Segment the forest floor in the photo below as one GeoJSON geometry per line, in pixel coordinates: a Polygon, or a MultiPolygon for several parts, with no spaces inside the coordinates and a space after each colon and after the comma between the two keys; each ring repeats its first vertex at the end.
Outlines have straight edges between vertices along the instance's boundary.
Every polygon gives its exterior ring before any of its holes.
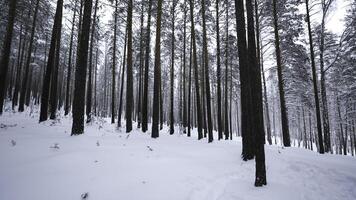
{"type": "Polygon", "coordinates": [[[284,148],[266,145],[267,186],[260,188],[254,187],[255,165],[254,161],[245,162],[241,160],[241,143],[240,138],[230,141],[215,141],[209,145],[206,140],[198,141],[195,133],[191,139],[180,133],[177,128],[175,135],[169,135],[167,128],[160,132],[159,139],[151,139],[150,132],[144,133],[135,128],[130,134],[125,133],[125,128],[119,130],[107,120],[96,119],[93,123],[85,128],[85,135],[70,137],[71,123],[71,117],[64,117],[55,121],[50,121],[38,124],[38,113],[14,113],[6,112],[0,118],[0,200],[79,200],[86,194],[86,199],[97,200],[248,200],[320,200],[349,200],[356,199],[356,159],[352,157],[326,154],[322,155],[300,148],[284,148]]]}

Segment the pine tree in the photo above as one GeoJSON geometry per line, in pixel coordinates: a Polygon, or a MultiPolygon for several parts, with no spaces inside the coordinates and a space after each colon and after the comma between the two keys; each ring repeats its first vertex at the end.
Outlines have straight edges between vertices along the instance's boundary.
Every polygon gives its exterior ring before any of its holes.
{"type": "Polygon", "coordinates": [[[160,108],[159,104],[163,101],[160,98],[161,76],[161,69],[160,65],[161,59],[160,60],[161,46],[160,42],[161,40],[161,25],[162,5],[162,1],[164,0],[158,0],[157,11],[156,33],[155,52],[154,73],[154,84],[153,105],[152,126],[152,132],[150,137],[155,138],[159,137],[159,122],[160,108]]]}
{"type": "Polygon", "coordinates": [[[5,85],[7,77],[9,61],[11,48],[11,44],[14,24],[16,13],[17,0],[12,0],[9,5],[8,20],[6,31],[6,35],[5,35],[3,47],[1,55],[0,66],[0,115],[2,114],[3,110],[4,103],[5,97],[5,89],[6,91],[5,85]]]}
{"type": "Polygon", "coordinates": [[[132,128],[132,120],[133,98],[133,82],[132,57],[132,29],[132,16],[133,4],[133,0],[129,0],[128,3],[127,27],[128,31],[128,38],[127,45],[128,43],[127,62],[127,75],[126,82],[127,80],[126,95],[126,131],[127,133],[131,132],[132,128]]]}
{"type": "Polygon", "coordinates": [[[92,0],[86,0],[84,4],[83,21],[81,30],[78,54],[77,56],[78,60],[75,73],[74,97],[73,102],[73,121],[71,135],[78,135],[84,133],[84,111],[85,91],[86,75],[88,55],[89,39],[90,28],[91,20],[92,0]]]}
{"type": "Polygon", "coordinates": [[[54,23],[53,27],[52,32],[50,47],[48,55],[47,68],[46,66],[45,76],[43,80],[42,89],[41,102],[40,117],[39,122],[46,121],[48,118],[48,107],[50,92],[50,87],[52,79],[52,75],[55,65],[56,54],[56,50],[58,46],[57,43],[59,38],[60,30],[59,32],[61,26],[62,16],[63,4],[63,0],[58,0],[57,2],[57,6],[56,10],[54,23]]]}
{"type": "Polygon", "coordinates": [[[280,102],[281,115],[282,127],[283,140],[283,144],[285,147],[289,147],[291,145],[290,142],[289,127],[288,122],[288,118],[286,105],[285,98],[284,85],[284,81],[282,71],[282,61],[280,47],[280,42],[278,29],[277,0],[273,0],[273,22],[274,26],[275,44],[275,48],[277,64],[278,86],[279,90],[280,102]]]}
{"type": "Polygon", "coordinates": [[[220,55],[220,41],[219,14],[219,0],[216,0],[216,31],[217,37],[216,35],[217,47],[217,89],[217,107],[218,133],[218,138],[219,140],[222,139],[222,128],[221,109],[221,74],[220,55]]]}

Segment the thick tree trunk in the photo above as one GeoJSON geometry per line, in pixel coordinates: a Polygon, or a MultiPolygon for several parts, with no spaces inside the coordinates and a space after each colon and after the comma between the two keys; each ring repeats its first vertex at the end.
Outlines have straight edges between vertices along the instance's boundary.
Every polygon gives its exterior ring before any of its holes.
{"type": "Polygon", "coordinates": [[[154,87],[153,102],[152,129],[151,138],[155,138],[159,137],[159,128],[160,106],[160,102],[161,102],[160,98],[161,76],[161,68],[160,64],[161,60],[160,61],[161,45],[160,43],[161,39],[161,25],[162,5],[162,1],[164,0],[158,0],[157,12],[156,33],[155,52],[154,73],[154,87]]]}
{"type": "Polygon", "coordinates": [[[236,20],[237,28],[238,46],[239,66],[240,70],[241,104],[241,122],[242,148],[242,156],[243,160],[250,160],[254,158],[253,143],[252,135],[252,131],[251,101],[251,95],[250,84],[249,69],[248,54],[247,50],[246,37],[244,4],[243,0],[235,0],[236,20]]]}
{"type": "Polygon", "coordinates": [[[4,38],[4,42],[2,51],[1,55],[0,66],[0,116],[3,112],[3,109],[5,97],[5,92],[6,88],[5,85],[6,81],[10,55],[11,50],[11,46],[13,31],[14,24],[16,13],[17,0],[11,0],[9,6],[8,19],[6,31],[6,34],[4,38]]]}
{"type": "Polygon", "coordinates": [[[40,117],[39,122],[46,121],[48,118],[48,108],[50,89],[52,76],[52,72],[54,69],[56,54],[57,45],[58,37],[58,33],[60,33],[61,32],[57,30],[61,27],[62,16],[63,4],[63,0],[58,0],[57,5],[54,23],[52,31],[51,42],[48,57],[47,65],[45,73],[45,76],[43,80],[43,85],[41,98],[41,102],[40,117]]]}
{"type": "Polygon", "coordinates": [[[82,28],[81,30],[78,54],[77,59],[78,57],[78,62],[76,67],[75,78],[74,96],[73,103],[73,119],[72,130],[71,135],[76,135],[84,133],[84,110],[86,74],[87,68],[88,52],[88,48],[91,19],[92,0],[86,0],[84,5],[83,22],[82,28]]]}
{"type": "Polygon", "coordinates": [[[259,187],[267,184],[266,176],[265,159],[264,145],[265,141],[264,127],[263,118],[263,105],[262,92],[261,73],[260,68],[258,65],[257,53],[255,37],[253,9],[252,0],[246,2],[247,13],[248,29],[248,57],[250,65],[251,83],[252,95],[252,117],[254,126],[253,131],[253,136],[255,141],[256,171],[255,186],[259,187]]]}
{"type": "Polygon", "coordinates": [[[184,19],[183,26],[183,84],[182,82],[183,86],[183,133],[186,133],[187,121],[187,110],[186,93],[187,95],[186,88],[186,17],[187,13],[186,0],[184,0],[184,14],[183,21],[184,19]]]}

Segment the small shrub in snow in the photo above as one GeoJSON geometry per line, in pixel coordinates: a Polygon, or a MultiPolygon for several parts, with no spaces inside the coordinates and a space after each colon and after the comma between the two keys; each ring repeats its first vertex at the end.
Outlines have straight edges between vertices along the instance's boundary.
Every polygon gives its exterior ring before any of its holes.
{"type": "Polygon", "coordinates": [[[87,191],[85,194],[84,192],[81,196],[81,200],[82,199],[85,200],[83,199],[88,199],[89,193],[87,191]]]}

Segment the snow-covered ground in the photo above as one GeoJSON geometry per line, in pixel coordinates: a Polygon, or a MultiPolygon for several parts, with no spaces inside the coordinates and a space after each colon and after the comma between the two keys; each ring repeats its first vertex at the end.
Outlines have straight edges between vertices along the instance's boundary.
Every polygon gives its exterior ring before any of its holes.
{"type": "Polygon", "coordinates": [[[217,199],[224,200],[305,200],[351,200],[356,199],[356,159],[348,156],[322,155],[304,149],[292,148],[283,149],[279,147],[266,145],[267,187],[257,188],[253,186],[254,181],[255,165],[254,161],[245,162],[240,159],[241,145],[239,138],[233,141],[215,141],[209,145],[205,140],[197,141],[195,134],[191,139],[182,134],[169,135],[167,129],[161,131],[159,139],[151,139],[149,133],[143,133],[136,129],[130,134],[125,133],[124,129],[118,131],[115,126],[103,120],[97,120],[85,129],[85,135],[70,137],[71,121],[70,117],[55,121],[50,121],[39,124],[37,114],[24,114],[6,112],[0,118],[0,200],[70,200],[81,199],[82,194],[88,193],[87,199],[96,200],[209,200],[217,199]]]}

